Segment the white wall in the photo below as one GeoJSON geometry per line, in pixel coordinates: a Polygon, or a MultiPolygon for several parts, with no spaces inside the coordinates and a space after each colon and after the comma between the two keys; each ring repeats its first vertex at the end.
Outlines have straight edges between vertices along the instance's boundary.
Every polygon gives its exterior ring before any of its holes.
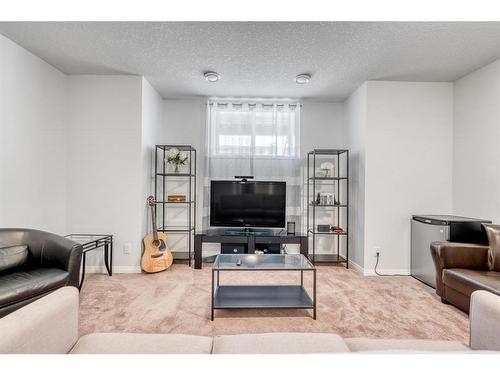
{"type": "MultiPolygon", "coordinates": [[[[46,230],[64,235],[70,232],[110,233],[115,235],[114,261],[115,271],[138,271],[141,252],[141,243],[149,218],[145,199],[151,192],[151,149],[160,137],[162,128],[163,100],[144,78],[132,76],[65,75],[19,46],[0,35],[0,126],[0,227],[30,227],[46,230]],[[131,245],[130,254],[124,254],[123,247],[127,243],[131,245]]],[[[103,270],[103,263],[100,251],[89,255],[89,270],[103,270]]]]}
{"type": "Polygon", "coordinates": [[[200,99],[194,99],[190,100],[163,100],[163,116],[162,133],[159,144],[190,145],[197,150],[197,197],[198,201],[197,210],[197,226],[201,228],[203,212],[202,198],[203,194],[203,181],[205,169],[206,125],[206,100],[200,99]]]}
{"type": "MultiPolygon", "coordinates": [[[[67,210],[68,232],[94,232],[114,234],[114,263],[118,271],[137,270],[140,261],[143,211],[145,204],[143,193],[144,175],[141,170],[142,164],[141,152],[142,90],[142,78],[135,76],[106,76],[74,75],[69,77],[68,158],[68,191],[67,210]],[[123,248],[125,244],[131,244],[131,254],[124,254],[123,248]]],[[[103,265],[98,255],[89,260],[89,264],[103,265]]]]}
{"type": "MultiPolygon", "coordinates": [[[[197,150],[197,199],[196,216],[197,228],[201,228],[203,213],[203,191],[205,136],[206,114],[206,100],[200,99],[192,99],[188,100],[163,100],[163,113],[162,134],[157,144],[190,145],[197,150]]],[[[168,233],[168,245],[172,250],[175,258],[186,258],[188,255],[188,236],[181,233],[168,233]]],[[[187,206],[174,206],[170,205],[167,211],[167,219],[170,225],[179,225],[184,226],[187,222],[187,206]]],[[[167,184],[167,194],[187,194],[188,190],[188,186],[184,177],[177,180],[169,178],[170,184],[167,184]]]]}
{"type": "Polygon", "coordinates": [[[448,214],[452,212],[452,150],[453,128],[453,83],[426,83],[369,81],[367,85],[366,132],[365,136],[366,152],[365,201],[365,248],[364,263],[365,273],[371,273],[375,264],[376,247],[380,247],[380,271],[388,273],[409,273],[410,261],[410,220],[412,214],[423,214],[427,213],[448,214]]]}
{"type": "MultiPolygon", "coordinates": [[[[141,162],[142,175],[141,179],[142,185],[142,196],[145,203],[146,197],[150,195],[154,195],[154,148],[162,134],[163,126],[163,100],[156,90],[152,87],[148,81],[142,78],[142,103],[141,152],[142,164],[141,162]]],[[[142,228],[142,237],[152,229],[151,218],[151,212],[147,204],[143,204],[142,228]]]]}
{"type": "Polygon", "coordinates": [[[364,265],[365,203],[365,156],[366,113],[367,85],[364,84],[354,92],[344,104],[345,116],[348,135],[348,146],[350,157],[349,204],[349,243],[350,259],[356,268],[362,269],[364,265]]]}
{"type": "Polygon", "coordinates": [[[66,89],[67,80],[65,75],[0,34],[0,196],[0,227],[29,227],[64,234],[66,230],[66,149],[65,145],[66,125],[65,119],[67,102],[66,89]]]}
{"type": "Polygon", "coordinates": [[[312,151],[313,149],[324,148],[342,149],[347,147],[347,133],[344,115],[344,110],[343,103],[329,102],[316,102],[307,100],[302,102],[301,115],[300,144],[301,154],[304,158],[308,151],[312,151]]]}
{"type": "Polygon", "coordinates": [[[455,214],[491,220],[495,223],[500,223],[500,82],[500,59],[466,76],[456,82],[454,92],[454,134],[453,179],[453,208],[455,214]]]}
{"type": "MultiPolygon", "coordinates": [[[[307,228],[307,205],[313,196],[307,197],[307,189],[305,188],[307,181],[307,153],[315,149],[343,149],[347,148],[347,135],[343,103],[333,102],[324,102],[306,100],[301,101],[300,146],[302,161],[301,179],[302,183],[301,195],[302,199],[302,232],[306,234],[307,228]]],[[[329,254],[336,253],[337,242],[335,237],[331,236],[316,236],[315,243],[315,254],[329,254]]],[[[316,224],[333,224],[334,220],[335,210],[329,209],[316,209],[316,224]]],[[[316,188],[318,192],[334,192],[335,188],[328,182],[324,183],[317,183],[316,188]]],[[[345,238],[341,237],[340,251],[342,256],[345,248],[345,238]]],[[[345,227],[344,222],[344,213],[341,209],[340,218],[340,226],[345,227]]],[[[293,247],[291,245],[287,247],[290,252],[299,252],[298,246],[293,247]]],[[[311,237],[309,244],[310,253],[312,252],[313,242],[311,237]]],[[[310,220],[312,220],[312,211],[310,214],[310,220]]],[[[334,162],[334,158],[328,160],[334,162]]]]}

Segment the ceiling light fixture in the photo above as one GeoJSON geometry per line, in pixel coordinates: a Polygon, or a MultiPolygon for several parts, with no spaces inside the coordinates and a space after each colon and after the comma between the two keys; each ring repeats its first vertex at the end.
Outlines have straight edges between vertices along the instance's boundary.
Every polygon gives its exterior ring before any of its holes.
{"type": "Polygon", "coordinates": [[[216,82],[221,79],[221,78],[220,74],[210,71],[208,71],[204,73],[204,75],[205,79],[209,82],[216,82]]]}
{"type": "Polygon", "coordinates": [[[310,79],[311,79],[311,75],[309,74],[300,74],[295,77],[295,82],[298,84],[305,84],[309,83],[310,79]]]}

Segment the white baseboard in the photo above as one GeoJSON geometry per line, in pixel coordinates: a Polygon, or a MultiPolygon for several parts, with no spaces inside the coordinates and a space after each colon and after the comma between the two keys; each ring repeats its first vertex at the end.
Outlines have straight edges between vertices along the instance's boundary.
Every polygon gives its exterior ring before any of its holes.
{"type": "MultiPolygon", "coordinates": [[[[366,269],[362,267],[358,264],[351,260],[349,260],[349,267],[359,273],[365,276],[380,276],[375,273],[374,269],[366,269]]],[[[377,272],[383,275],[401,275],[410,276],[411,272],[407,269],[378,269],[377,272]]]]}
{"type": "MultiPolygon", "coordinates": [[[[365,269],[358,264],[349,259],[349,267],[359,273],[365,276],[378,276],[373,269],[365,269]]],[[[114,266],[113,269],[113,273],[125,273],[123,274],[132,273],[142,273],[140,266],[114,266]]],[[[410,271],[407,269],[378,269],[378,273],[385,275],[405,275],[410,276],[410,271]]],[[[107,273],[105,266],[86,266],[86,273],[107,273]]]]}
{"type": "Polygon", "coordinates": [[[358,264],[351,260],[349,260],[348,263],[350,268],[361,274],[364,274],[364,269],[358,264]]]}
{"type": "MultiPolygon", "coordinates": [[[[142,272],[140,266],[114,266],[113,269],[113,273],[140,273],[142,272]]],[[[86,266],[86,273],[107,273],[105,266],[86,266]]]]}
{"type": "MultiPolygon", "coordinates": [[[[382,275],[399,275],[410,276],[410,271],[407,269],[377,269],[377,272],[382,275]]],[[[380,276],[376,274],[374,269],[364,269],[364,273],[363,271],[364,276],[380,276]]]]}

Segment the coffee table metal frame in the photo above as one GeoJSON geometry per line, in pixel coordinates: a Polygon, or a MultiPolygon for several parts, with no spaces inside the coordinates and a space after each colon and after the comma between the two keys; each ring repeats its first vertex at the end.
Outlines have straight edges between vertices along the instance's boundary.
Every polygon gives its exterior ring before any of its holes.
{"type": "MultiPolygon", "coordinates": [[[[297,254],[305,259],[309,267],[286,268],[282,267],[243,268],[237,267],[219,267],[218,256],[214,262],[212,269],[211,292],[211,319],[213,322],[215,310],[220,309],[313,309],[312,319],[316,320],[317,310],[316,292],[317,286],[316,279],[316,269],[309,259],[305,257],[301,254],[297,254]],[[220,285],[220,271],[238,271],[242,272],[255,271],[300,271],[300,285],[220,285]],[[304,271],[313,273],[312,299],[304,286],[304,271]]],[[[243,257],[248,256],[277,256],[273,255],[238,254],[237,256],[243,257]]]]}

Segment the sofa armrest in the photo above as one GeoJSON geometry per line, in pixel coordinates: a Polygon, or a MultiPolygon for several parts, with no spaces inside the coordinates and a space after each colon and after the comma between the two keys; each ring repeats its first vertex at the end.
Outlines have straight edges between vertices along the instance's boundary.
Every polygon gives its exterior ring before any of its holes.
{"type": "Polygon", "coordinates": [[[430,249],[436,272],[436,292],[439,296],[444,297],[444,290],[442,280],[442,274],[444,269],[455,268],[461,268],[477,270],[488,270],[488,266],[489,246],[461,243],[436,241],[431,243],[430,249]]]}
{"type": "Polygon", "coordinates": [[[471,296],[471,301],[469,317],[470,321],[470,347],[474,350],[491,350],[500,351],[500,297],[487,291],[474,291],[471,296]]]}
{"type": "Polygon", "coordinates": [[[79,294],[77,289],[73,287],[63,287],[19,309],[0,319],[0,353],[7,354],[21,353],[26,354],[64,354],[69,352],[78,339],[79,294]]]}

